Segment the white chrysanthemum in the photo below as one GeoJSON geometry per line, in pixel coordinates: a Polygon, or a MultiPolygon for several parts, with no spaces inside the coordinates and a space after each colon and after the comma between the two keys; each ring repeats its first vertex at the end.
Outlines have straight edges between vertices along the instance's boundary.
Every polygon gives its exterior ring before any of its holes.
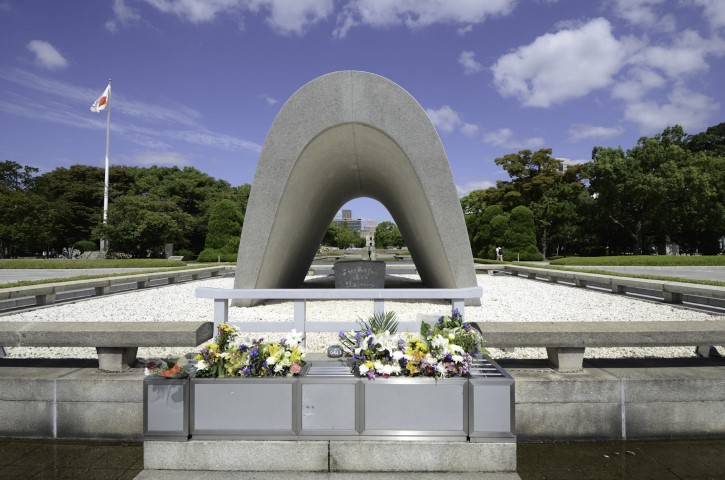
{"type": "Polygon", "coordinates": [[[434,348],[447,348],[449,343],[449,340],[440,335],[436,335],[432,340],[431,343],[434,348]]]}
{"type": "Polygon", "coordinates": [[[464,353],[464,349],[460,346],[456,344],[451,344],[449,345],[449,349],[452,353],[456,353],[460,354],[464,353]]]}
{"type": "Polygon", "coordinates": [[[403,369],[399,366],[401,365],[393,365],[392,368],[393,374],[397,375],[401,374],[402,370],[403,369]]]}
{"type": "Polygon", "coordinates": [[[268,365],[274,365],[276,362],[276,358],[271,356],[266,359],[267,366],[268,365]]]}
{"type": "Polygon", "coordinates": [[[385,375],[391,375],[393,372],[393,366],[391,365],[384,365],[382,369],[381,368],[381,373],[385,375]]]}
{"type": "Polygon", "coordinates": [[[452,360],[457,363],[462,363],[463,361],[463,357],[460,355],[452,355],[452,360]]]}
{"type": "Polygon", "coordinates": [[[436,370],[437,372],[443,374],[441,375],[445,375],[447,371],[445,364],[441,362],[436,366],[436,370]]]}
{"type": "Polygon", "coordinates": [[[199,370],[205,370],[209,368],[209,365],[204,359],[197,361],[196,365],[196,369],[199,370]]]}
{"type": "Polygon", "coordinates": [[[399,350],[395,350],[392,354],[392,358],[397,361],[398,361],[404,357],[405,356],[404,353],[399,350]]]}
{"type": "Polygon", "coordinates": [[[283,369],[284,368],[283,365],[279,364],[276,364],[274,368],[274,372],[277,373],[281,372],[283,369]]]}
{"type": "Polygon", "coordinates": [[[366,375],[369,370],[369,368],[363,364],[362,363],[359,367],[359,371],[361,375],[366,375]]]}

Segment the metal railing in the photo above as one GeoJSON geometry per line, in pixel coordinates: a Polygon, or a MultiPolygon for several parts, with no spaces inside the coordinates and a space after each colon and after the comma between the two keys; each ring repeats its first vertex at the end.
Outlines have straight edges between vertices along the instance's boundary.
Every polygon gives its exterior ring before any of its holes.
{"type": "MultiPolygon", "coordinates": [[[[229,289],[202,287],[196,289],[197,298],[214,299],[214,319],[215,329],[221,323],[229,323],[229,300],[292,300],[294,304],[294,316],[292,321],[284,322],[236,322],[230,323],[244,331],[259,332],[284,332],[294,329],[299,332],[336,332],[349,329],[352,323],[348,321],[306,321],[306,302],[310,300],[373,300],[375,314],[384,312],[384,300],[450,300],[452,311],[458,309],[463,315],[465,299],[481,298],[483,290],[480,286],[472,287],[444,289],[409,288],[395,289],[229,289]]],[[[398,330],[419,330],[420,321],[409,321],[398,323],[398,330]]]]}

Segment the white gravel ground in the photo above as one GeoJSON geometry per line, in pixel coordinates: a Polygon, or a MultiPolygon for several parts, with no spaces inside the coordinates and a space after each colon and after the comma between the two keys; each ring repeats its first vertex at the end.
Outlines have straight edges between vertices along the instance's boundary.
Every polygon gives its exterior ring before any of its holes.
{"type": "MultiPolygon", "coordinates": [[[[553,284],[504,275],[477,275],[478,283],[484,288],[481,307],[466,307],[464,318],[468,321],[646,321],[694,321],[713,320],[713,315],[607,293],[553,284]]],[[[189,321],[213,319],[213,300],[195,298],[195,289],[200,286],[233,288],[233,278],[212,279],[107,296],[0,317],[0,321],[110,321],[189,321]]],[[[307,303],[307,316],[309,320],[326,321],[350,320],[352,330],[358,318],[367,318],[372,312],[372,301],[317,301],[307,303]]],[[[585,356],[592,358],[693,357],[695,349],[688,347],[662,347],[658,348],[588,348],[585,356]]],[[[230,321],[290,321],[293,315],[293,302],[273,301],[261,306],[246,308],[229,308],[230,321]]],[[[9,358],[95,358],[96,353],[94,348],[22,348],[7,348],[9,358]]],[[[446,302],[386,302],[386,310],[394,310],[401,320],[414,320],[417,314],[447,314],[450,308],[446,302]]],[[[493,358],[546,358],[545,348],[517,348],[514,353],[490,348],[493,358]]],[[[193,350],[189,348],[139,348],[139,356],[145,358],[164,356],[180,356],[193,350]]],[[[309,334],[307,340],[308,351],[324,351],[328,345],[336,342],[336,334],[309,334]]]]}

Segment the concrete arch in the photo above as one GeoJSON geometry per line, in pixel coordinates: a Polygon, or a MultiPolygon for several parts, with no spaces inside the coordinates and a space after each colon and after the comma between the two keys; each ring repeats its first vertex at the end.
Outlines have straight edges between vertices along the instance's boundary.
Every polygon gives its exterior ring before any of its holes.
{"type": "Polygon", "coordinates": [[[235,288],[295,288],[301,285],[322,239],[336,212],[349,200],[360,197],[375,198],[388,209],[403,235],[424,284],[432,289],[476,286],[472,255],[462,212],[448,161],[438,135],[425,112],[412,96],[395,83],[381,76],[359,71],[344,71],[324,75],[310,82],[293,94],[280,111],[266,137],[256,170],[243,228],[236,271],[235,288]]]}

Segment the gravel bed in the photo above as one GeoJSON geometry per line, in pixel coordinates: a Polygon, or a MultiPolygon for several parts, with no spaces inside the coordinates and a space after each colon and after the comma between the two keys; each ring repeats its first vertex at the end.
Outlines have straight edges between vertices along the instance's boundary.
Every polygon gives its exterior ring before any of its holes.
{"type": "MultiPolygon", "coordinates": [[[[694,321],[713,320],[713,315],[659,303],[639,300],[623,296],[503,275],[478,275],[477,280],[484,290],[481,307],[466,307],[465,316],[466,321],[627,321],[694,321]]],[[[195,289],[201,286],[221,288],[233,288],[233,278],[218,278],[123,293],[2,316],[0,321],[55,321],[210,321],[213,317],[213,300],[195,298],[195,289]]],[[[314,301],[307,304],[307,320],[324,321],[350,320],[351,329],[356,328],[356,321],[372,314],[372,301],[314,301]]],[[[662,347],[628,348],[587,348],[586,357],[593,358],[695,357],[694,349],[689,347],[662,347]]],[[[229,308],[229,321],[290,321],[293,316],[293,303],[286,301],[270,301],[263,305],[247,308],[229,308]]],[[[8,349],[8,358],[96,358],[95,348],[53,348],[17,347],[8,349]]],[[[450,312],[448,302],[386,301],[386,310],[394,310],[402,321],[415,320],[418,314],[441,315],[450,312]]],[[[490,348],[493,358],[546,359],[545,348],[517,348],[513,353],[490,348]]],[[[141,358],[179,356],[189,353],[194,348],[139,348],[141,358]]],[[[336,333],[324,334],[309,334],[307,338],[308,351],[319,352],[336,342],[336,333]]],[[[417,279],[412,274],[405,278],[417,279]]]]}

